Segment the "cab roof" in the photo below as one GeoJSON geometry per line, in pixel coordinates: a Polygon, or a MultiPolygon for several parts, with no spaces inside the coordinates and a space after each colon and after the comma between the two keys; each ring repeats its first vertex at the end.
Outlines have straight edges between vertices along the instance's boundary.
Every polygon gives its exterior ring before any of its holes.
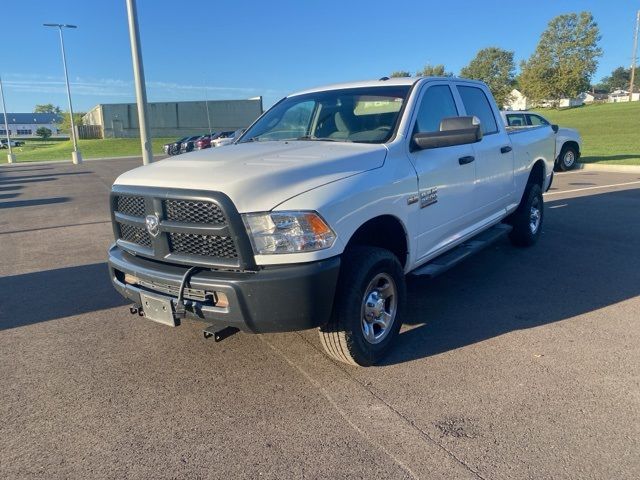
{"type": "Polygon", "coordinates": [[[434,80],[463,81],[473,83],[484,84],[478,81],[454,77],[391,77],[393,78],[382,77],[381,79],[375,80],[368,80],[352,82],[331,84],[312,88],[290,94],[288,97],[317,92],[335,90],[384,86],[411,86],[422,80],[434,80]]]}

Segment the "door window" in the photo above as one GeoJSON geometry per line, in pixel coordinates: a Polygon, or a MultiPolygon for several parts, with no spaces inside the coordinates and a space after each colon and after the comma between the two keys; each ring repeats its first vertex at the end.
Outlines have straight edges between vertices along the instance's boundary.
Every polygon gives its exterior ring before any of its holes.
{"type": "Polygon", "coordinates": [[[481,123],[482,129],[484,135],[495,133],[498,131],[497,125],[490,103],[482,89],[476,87],[462,86],[457,86],[462,99],[467,115],[472,115],[478,117],[481,123]]]}
{"type": "Polygon", "coordinates": [[[509,114],[505,117],[507,117],[507,125],[511,127],[523,127],[527,125],[527,122],[524,114],[509,114]]]}
{"type": "Polygon", "coordinates": [[[527,116],[529,120],[530,125],[535,126],[545,125],[549,125],[549,122],[543,118],[537,115],[528,114],[527,116]]]}
{"type": "Polygon", "coordinates": [[[423,133],[439,131],[442,119],[450,117],[455,117],[459,116],[452,93],[449,87],[445,85],[436,85],[428,88],[422,98],[414,129],[414,133],[423,133]]]}

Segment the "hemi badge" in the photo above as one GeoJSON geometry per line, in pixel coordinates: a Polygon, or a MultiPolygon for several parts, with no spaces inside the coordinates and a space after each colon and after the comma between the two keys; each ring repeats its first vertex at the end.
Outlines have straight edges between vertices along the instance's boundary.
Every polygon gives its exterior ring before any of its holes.
{"type": "Polygon", "coordinates": [[[416,194],[408,197],[407,202],[408,205],[410,205],[418,202],[419,198],[420,197],[416,194]]]}

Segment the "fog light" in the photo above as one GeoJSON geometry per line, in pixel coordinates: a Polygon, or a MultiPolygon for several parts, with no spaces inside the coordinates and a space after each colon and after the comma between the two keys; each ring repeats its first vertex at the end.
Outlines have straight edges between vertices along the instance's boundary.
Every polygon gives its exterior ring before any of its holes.
{"type": "Polygon", "coordinates": [[[139,282],[139,278],[131,274],[126,273],[124,277],[124,280],[126,284],[137,285],[139,282]]]}
{"type": "Polygon", "coordinates": [[[226,308],[230,305],[229,304],[228,298],[226,294],[222,292],[215,292],[216,301],[215,304],[216,307],[226,308]]]}

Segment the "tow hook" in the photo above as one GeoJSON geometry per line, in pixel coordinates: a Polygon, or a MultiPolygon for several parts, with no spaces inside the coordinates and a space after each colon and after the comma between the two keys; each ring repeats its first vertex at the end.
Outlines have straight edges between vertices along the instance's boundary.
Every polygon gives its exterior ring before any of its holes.
{"type": "Polygon", "coordinates": [[[220,330],[214,330],[214,325],[211,325],[203,330],[203,335],[205,339],[209,339],[209,338],[213,337],[215,342],[220,342],[225,339],[233,335],[239,331],[239,329],[235,327],[228,326],[220,330]]]}
{"type": "Polygon", "coordinates": [[[135,305],[131,305],[129,310],[132,315],[136,315],[137,314],[140,316],[144,316],[144,311],[142,308],[135,305]]]}

